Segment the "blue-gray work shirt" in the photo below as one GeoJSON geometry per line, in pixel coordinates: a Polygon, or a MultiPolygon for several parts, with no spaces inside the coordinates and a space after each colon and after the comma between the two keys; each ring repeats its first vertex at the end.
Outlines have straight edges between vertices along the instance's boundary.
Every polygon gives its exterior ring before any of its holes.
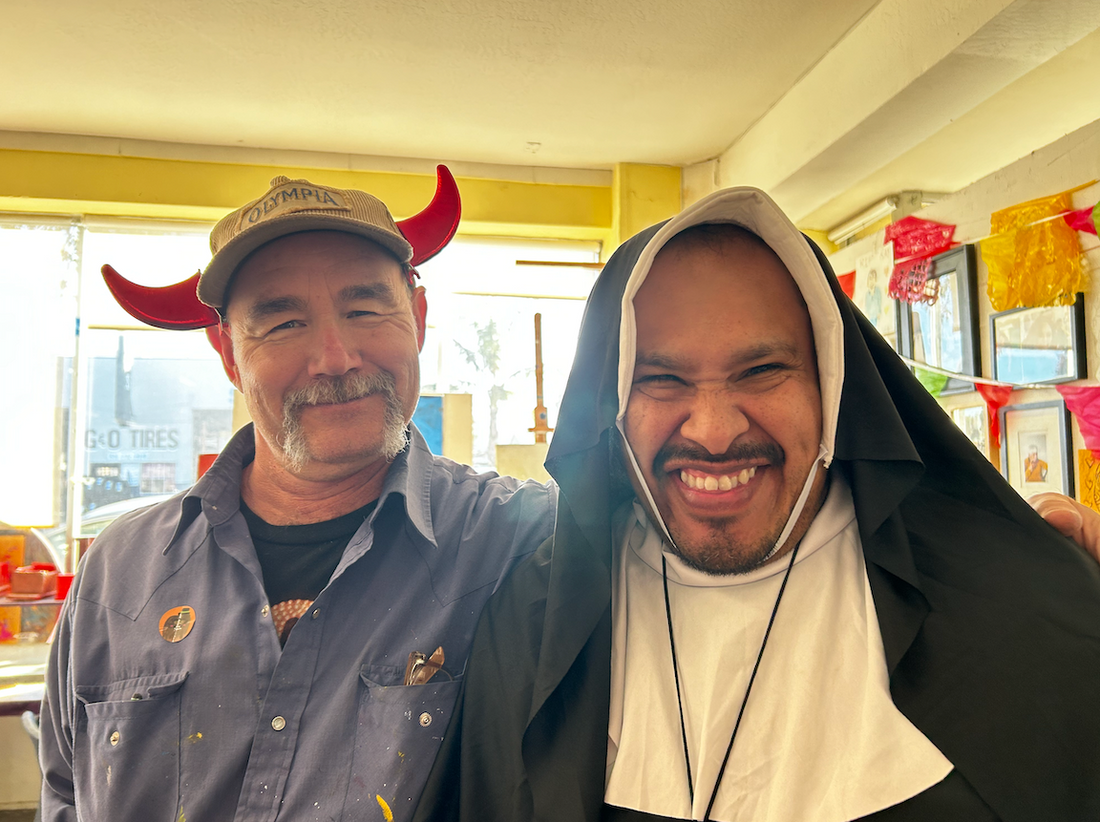
{"type": "Polygon", "coordinates": [[[254,455],[252,426],[235,435],[209,472],[191,490],[152,508],[118,520],[99,537],[83,561],[61,617],[51,656],[42,716],[43,817],[49,820],[110,820],[114,822],[257,820],[402,820],[411,817],[452,712],[476,621],[484,604],[514,562],[533,551],[553,530],[555,489],[481,473],[431,454],[418,431],[390,468],[377,507],[351,539],[332,578],[280,648],[252,542],[239,508],[241,469],[254,455]],[[425,685],[402,685],[410,651],[428,653],[444,648],[445,668],[425,685]],[[160,629],[163,618],[182,606],[191,609],[194,624],[181,640],[187,620],[160,629]]]}

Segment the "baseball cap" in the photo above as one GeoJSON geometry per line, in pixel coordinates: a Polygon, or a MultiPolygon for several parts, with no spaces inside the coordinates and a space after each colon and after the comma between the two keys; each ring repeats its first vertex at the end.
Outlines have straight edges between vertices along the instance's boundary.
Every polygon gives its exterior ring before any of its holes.
{"type": "Polygon", "coordinates": [[[306,180],[278,176],[271,180],[269,191],[224,217],[211,232],[210,245],[214,257],[199,277],[197,296],[204,304],[217,308],[224,306],[227,289],[234,272],[249,254],[267,242],[294,233],[313,230],[333,230],[359,235],[375,242],[392,252],[400,262],[407,263],[413,257],[413,247],[401,232],[385,204],[377,198],[363,191],[319,185],[306,180]]]}

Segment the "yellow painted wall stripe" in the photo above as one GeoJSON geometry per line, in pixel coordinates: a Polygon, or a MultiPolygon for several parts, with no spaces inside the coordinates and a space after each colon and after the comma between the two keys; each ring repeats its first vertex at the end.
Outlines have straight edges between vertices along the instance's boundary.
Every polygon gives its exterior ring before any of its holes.
{"type": "Polygon", "coordinates": [[[668,219],[681,211],[682,196],[681,169],[677,167],[634,164],[618,164],[613,171],[613,194],[615,198],[612,211],[618,219],[620,242],[658,222],[668,219]]]}
{"type": "MultiPolygon", "coordinates": [[[[436,184],[433,175],[285,167],[22,150],[0,149],[0,211],[31,211],[41,213],[86,213],[168,218],[215,219],[265,192],[272,177],[281,174],[341,187],[367,190],[384,200],[399,220],[419,211],[430,200],[436,184]]],[[[611,187],[518,182],[471,178],[458,178],[463,200],[463,230],[469,233],[595,239],[604,237],[612,226],[611,187]]]]}

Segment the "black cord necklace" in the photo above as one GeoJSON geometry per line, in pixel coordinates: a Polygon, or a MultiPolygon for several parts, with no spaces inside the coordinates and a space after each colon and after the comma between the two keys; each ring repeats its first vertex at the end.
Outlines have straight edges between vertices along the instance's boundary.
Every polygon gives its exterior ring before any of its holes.
{"type": "MultiPolygon", "coordinates": [[[[799,544],[793,549],[790,560],[779,589],[763,638],[718,775],[712,790],[702,822],[708,822],[718,793],[747,704],[787,583],[798,553],[799,544]]],[[[662,553],[662,571],[666,616],[678,704],[681,732],[688,785],[690,806],[694,809],[694,787],[682,700],[678,662],[675,645],[668,586],[667,563],[662,553]]]]}

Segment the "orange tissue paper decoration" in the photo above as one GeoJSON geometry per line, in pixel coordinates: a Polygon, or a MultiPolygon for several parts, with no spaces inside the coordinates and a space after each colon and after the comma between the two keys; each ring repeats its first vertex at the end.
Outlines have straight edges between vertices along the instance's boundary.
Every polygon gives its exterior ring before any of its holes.
{"type": "Polygon", "coordinates": [[[1078,489],[1080,502],[1100,513],[1100,462],[1095,459],[1092,451],[1082,448],[1078,453],[1079,476],[1080,480],[1078,489]]]}
{"type": "Polygon", "coordinates": [[[1064,193],[1019,204],[993,213],[991,217],[991,229],[993,236],[981,242],[981,254],[988,270],[987,292],[994,310],[1003,311],[1011,308],[1068,305],[1074,302],[1076,293],[1085,289],[1086,278],[1080,262],[1080,248],[1075,231],[1061,219],[1048,219],[1072,210],[1070,194],[1064,193]]]}

